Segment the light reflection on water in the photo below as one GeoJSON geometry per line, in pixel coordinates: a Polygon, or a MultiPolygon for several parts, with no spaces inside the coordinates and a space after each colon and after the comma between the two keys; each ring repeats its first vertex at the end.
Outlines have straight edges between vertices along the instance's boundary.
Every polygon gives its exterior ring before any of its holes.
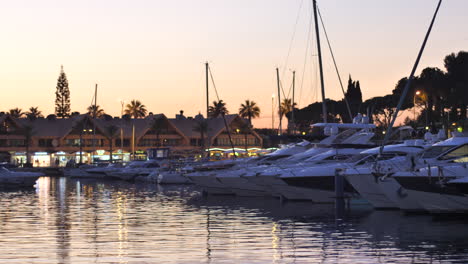
{"type": "Polygon", "coordinates": [[[76,181],[64,178],[52,178],[44,177],[39,180],[37,190],[0,192],[0,261],[7,263],[179,263],[391,263],[442,263],[451,262],[466,263],[468,259],[468,249],[466,221],[462,219],[439,220],[426,215],[408,216],[396,211],[374,211],[365,205],[354,206],[340,219],[335,218],[334,205],[316,205],[305,202],[292,202],[284,203],[272,198],[244,198],[229,196],[202,196],[195,186],[175,186],[137,185],[121,182],[76,181]]]}

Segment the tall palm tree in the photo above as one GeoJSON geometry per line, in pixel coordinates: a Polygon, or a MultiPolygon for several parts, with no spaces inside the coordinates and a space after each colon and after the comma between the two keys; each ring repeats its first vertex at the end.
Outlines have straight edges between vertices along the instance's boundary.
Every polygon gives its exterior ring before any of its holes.
{"type": "Polygon", "coordinates": [[[39,110],[38,107],[30,107],[28,112],[25,113],[28,118],[32,120],[40,117],[43,117],[42,113],[43,112],[39,110]]]}
{"type": "Polygon", "coordinates": [[[213,118],[214,118],[220,115],[225,115],[229,113],[226,107],[226,103],[221,100],[217,101],[213,101],[213,105],[208,107],[208,117],[213,118]]]}
{"type": "Polygon", "coordinates": [[[24,114],[25,113],[21,111],[23,110],[19,108],[12,108],[14,109],[10,109],[8,113],[11,117],[16,118],[21,118],[24,114]]]}
{"type": "Polygon", "coordinates": [[[146,106],[141,103],[141,101],[133,99],[130,103],[126,105],[126,109],[125,109],[124,113],[134,118],[146,117],[147,111],[146,106]]]}
{"type": "Polygon", "coordinates": [[[22,129],[22,133],[25,139],[26,157],[26,162],[25,167],[32,167],[32,165],[30,161],[29,148],[30,148],[31,140],[32,136],[35,134],[34,127],[31,125],[25,125],[22,129]]]}
{"type": "Polygon", "coordinates": [[[86,118],[84,118],[80,120],[73,125],[73,128],[79,131],[79,164],[82,164],[83,159],[82,155],[83,149],[83,133],[84,131],[87,127],[87,122],[86,118]]]}
{"type": "Polygon", "coordinates": [[[248,118],[250,126],[251,124],[252,126],[252,118],[256,118],[260,116],[260,108],[257,106],[256,102],[249,100],[245,100],[245,103],[242,103],[240,108],[239,109],[239,115],[244,118],[248,118]]]}
{"type": "Polygon", "coordinates": [[[156,118],[151,122],[150,127],[150,129],[154,131],[156,135],[156,139],[158,144],[158,146],[162,145],[160,142],[160,135],[163,131],[164,129],[165,121],[163,118],[159,117],[160,118],[156,118]]]}
{"type": "Polygon", "coordinates": [[[116,126],[112,125],[105,127],[105,131],[107,135],[107,137],[109,141],[110,162],[111,163],[113,163],[113,155],[112,157],[113,149],[113,141],[116,136],[116,135],[119,130],[120,129],[116,126]]]}
{"type": "Polygon", "coordinates": [[[200,144],[201,146],[202,156],[204,156],[205,148],[205,136],[208,132],[208,124],[207,120],[203,119],[199,120],[197,120],[194,127],[193,126],[193,131],[198,132],[200,133],[200,137],[201,139],[200,144]]]}
{"type": "Polygon", "coordinates": [[[240,127],[240,131],[239,132],[244,135],[245,150],[247,154],[248,152],[248,135],[250,134],[252,127],[251,125],[244,122],[243,123],[240,127]]]}
{"type": "Polygon", "coordinates": [[[95,118],[99,118],[103,116],[105,113],[105,111],[98,105],[90,105],[87,109],[87,114],[95,118]]]}

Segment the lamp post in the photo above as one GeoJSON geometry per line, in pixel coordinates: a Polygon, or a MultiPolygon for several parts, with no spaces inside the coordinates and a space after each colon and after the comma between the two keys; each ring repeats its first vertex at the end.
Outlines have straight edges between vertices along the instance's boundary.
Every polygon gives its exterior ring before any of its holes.
{"type": "Polygon", "coordinates": [[[120,136],[121,154],[121,162],[123,163],[124,154],[123,147],[123,119],[124,107],[125,101],[121,99],[120,98],[121,108],[121,112],[120,129],[120,136]]]}
{"type": "Polygon", "coordinates": [[[272,129],[274,133],[274,114],[275,116],[274,110],[274,106],[275,94],[272,94],[272,129]]]}

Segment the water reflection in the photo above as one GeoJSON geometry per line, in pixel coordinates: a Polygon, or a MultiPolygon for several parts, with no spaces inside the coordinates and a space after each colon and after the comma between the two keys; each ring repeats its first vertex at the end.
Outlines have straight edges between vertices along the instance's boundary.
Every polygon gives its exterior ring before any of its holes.
{"type": "Polygon", "coordinates": [[[452,262],[464,263],[468,261],[466,219],[438,220],[426,215],[405,215],[397,211],[373,211],[367,204],[355,205],[343,211],[336,211],[334,205],[317,205],[306,202],[282,203],[274,198],[243,198],[231,196],[203,196],[194,186],[172,186],[138,185],[121,182],[111,182],[79,181],[62,178],[39,178],[37,190],[0,192],[0,244],[9,246],[0,247],[0,261],[10,263],[14,261],[22,263],[46,262],[51,263],[88,263],[92,262],[113,263],[152,263],[156,262],[175,263],[203,262],[208,263],[375,263],[429,263],[452,262]]]}

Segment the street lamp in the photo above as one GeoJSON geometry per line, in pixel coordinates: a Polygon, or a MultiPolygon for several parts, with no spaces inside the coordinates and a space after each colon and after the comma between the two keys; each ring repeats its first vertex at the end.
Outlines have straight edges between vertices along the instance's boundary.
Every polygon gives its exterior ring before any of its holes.
{"type": "Polygon", "coordinates": [[[274,106],[275,94],[272,94],[272,129],[274,132],[274,106]]]}
{"type": "MultiPolygon", "coordinates": [[[[119,100],[121,104],[121,108],[120,131],[120,136],[121,154],[121,162],[123,163],[124,154],[123,147],[123,119],[124,107],[125,101],[123,99],[119,99],[119,100]]],[[[112,156],[112,153],[111,154],[112,156]]]]}

